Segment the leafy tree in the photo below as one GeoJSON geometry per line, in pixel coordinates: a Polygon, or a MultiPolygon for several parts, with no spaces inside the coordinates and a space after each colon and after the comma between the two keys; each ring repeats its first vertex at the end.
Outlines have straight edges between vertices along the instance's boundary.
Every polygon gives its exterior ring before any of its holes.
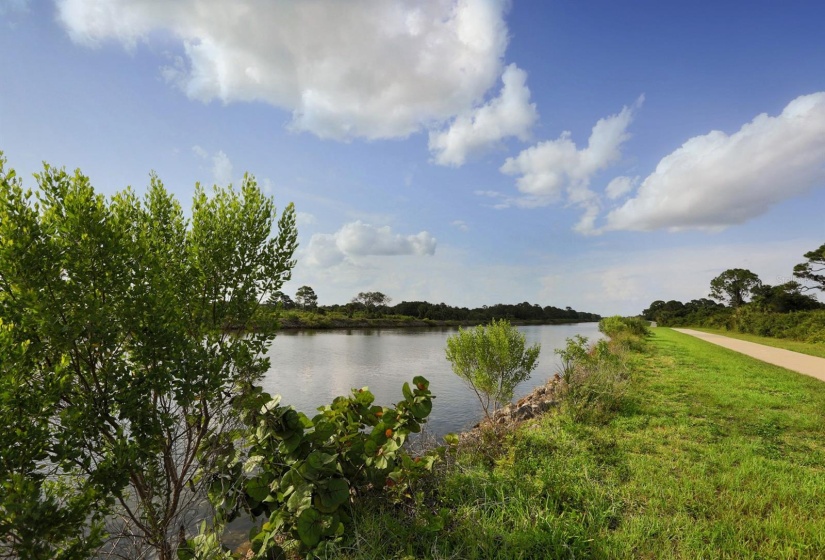
{"type": "Polygon", "coordinates": [[[506,320],[495,320],[488,325],[480,325],[470,329],[460,328],[458,333],[447,338],[446,357],[451,363],[453,371],[474,391],[484,411],[486,418],[490,419],[500,405],[512,399],[514,389],[518,384],[527,379],[538,364],[540,349],[539,343],[526,349],[525,335],[521,333],[506,320]]]}
{"type": "Polygon", "coordinates": [[[794,311],[801,311],[818,309],[823,306],[813,297],[802,293],[802,286],[797,282],[791,281],[777,286],[763,285],[754,289],[753,304],[765,311],[781,313],[788,313],[794,311]]]}
{"type": "Polygon", "coordinates": [[[357,296],[352,299],[352,303],[363,305],[368,315],[372,315],[379,308],[387,305],[391,302],[391,298],[380,292],[359,292],[357,296]]]}
{"type": "Polygon", "coordinates": [[[652,302],[649,307],[642,311],[642,316],[646,319],[652,321],[658,321],[657,315],[666,308],[666,302],[662,300],[657,300],[652,302]]]}
{"type": "Polygon", "coordinates": [[[263,196],[252,177],[246,175],[240,188],[217,188],[209,195],[197,184],[190,220],[154,174],[142,201],[129,189],[108,198],[95,193],[88,179],[78,171],[71,175],[47,165],[37,176],[37,193],[23,189],[13,170],[6,171],[0,157],[0,262],[1,380],[0,555],[30,558],[80,558],[102,542],[104,526],[111,537],[103,550],[129,557],[155,556],[170,560],[186,532],[192,529],[191,511],[201,502],[212,473],[234,453],[232,443],[240,413],[231,404],[269,369],[265,351],[275,334],[269,329],[256,330],[243,337],[231,335],[226,327],[248,324],[265,295],[274,293],[290,277],[296,245],[295,212],[290,204],[279,218],[271,200],[263,196]]]}
{"type": "Polygon", "coordinates": [[[304,309],[309,309],[317,307],[317,296],[312,288],[306,285],[299,288],[296,293],[295,299],[298,305],[299,305],[304,309]]]}
{"type": "Polygon", "coordinates": [[[712,280],[710,286],[711,288],[710,297],[719,301],[727,301],[730,306],[735,308],[744,304],[752,292],[762,284],[757,275],[749,270],[736,268],[727,270],[712,280]]]}
{"type": "Polygon", "coordinates": [[[271,305],[280,305],[284,309],[293,309],[296,305],[290,296],[286,294],[279,290],[273,293],[270,297],[268,303],[271,305]]]}
{"type": "Polygon", "coordinates": [[[813,283],[812,288],[825,292],[825,243],[817,249],[804,254],[807,262],[802,263],[795,266],[793,273],[796,277],[813,283]]]}

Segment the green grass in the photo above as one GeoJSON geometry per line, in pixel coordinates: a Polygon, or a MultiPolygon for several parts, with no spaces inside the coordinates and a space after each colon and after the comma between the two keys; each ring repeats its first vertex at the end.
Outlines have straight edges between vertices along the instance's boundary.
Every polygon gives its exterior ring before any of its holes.
{"type": "Polygon", "coordinates": [[[825,383],[763,363],[669,329],[658,328],[652,339],[652,353],[632,356],[634,375],[628,396],[620,413],[604,425],[575,423],[563,412],[544,416],[494,444],[488,443],[462,453],[427,493],[429,509],[447,508],[451,513],[448,528],[439,533],[426,531],[423,508],[396,508],[368,502],[354,512],[357,535],[354,547],[341,552],[348,558],[537,558],[825,558],[825,383]]]}
{"type": "Polygon", "coordinates": [[[689,327],[695,330],[725,336],[742,340],[766,345],[793,351],[814,356],[825,358],[825,344],[821,343],[810,343],[781,338],[767,337],[725,330],[700,327],[689,327]]]}

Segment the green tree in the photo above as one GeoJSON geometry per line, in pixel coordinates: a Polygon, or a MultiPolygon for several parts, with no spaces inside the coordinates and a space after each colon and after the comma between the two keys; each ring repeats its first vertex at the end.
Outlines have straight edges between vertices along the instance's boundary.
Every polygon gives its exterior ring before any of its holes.
{"type": "Polygon", "coordinates": [[[813,297],[802,293],[802,286],[797,282],[791,281],[776,286],[764,285],[754,289],[753,294],[753,304],[759,308],[766,311],[780,313],[787,313],[795,311],[802,311],[818,309],[824,306],[813,297]]]}
{"type": "Polygon", "coordinates": [[[311,309],[317,307],[317,296],[311,287],[306,285],[299,288],[296,293],[295,298],[296,303],[304,309],[311,309]]]}
{"type": "Polygon", "coordinates": [[[277,291],[290,276],[296,244],[295,213],[290,204],[279,218],[271,200],[263,196],[252,177],[245,176],[240,189],[216,187],[210,196],[198,184],[189,221],[178,203],[154,174],[142,201],[130,189],[107,198],[95,193],[87,177],[46,166],[37,177],[37,194],[25,189],[0,156],[0,319],[3,325],[0,396],[2,467],[0,474],[0,555],[31,558],[80,558],[101,542],[103,514],[109,539],[102,550],[135,558],[150,553],[168,560],[192,526],[191,510],[203,500],[210,475],[234,453],[232,443],[240,414],[231,404],[269,369],[265,352],[275,333],[270,329],[256,330],[243,337],[231,335],[226,327],[246,326],[266,296],[277,291]]]}
{"type": "Polygon", "coordinates": [[[359,292],[357,296],[352,299],[351,303],[362,305],[368,315],[374,315],[378,309],[388,305],[392,301],[390,297],[380,292],[359,292]]]}
{"type": "Polygon", "coordinates": [[[825,243],[817,249],[804,254],[807,262],[799,264],[794,267],[793,273],[796,277],[813,283],[812,288],[825,292],[825,243]]]}
{"type": "Polygon", "coordinates": [[[762,283],[756,274],[748,270],[735,268],[737,269],[729,269],[713,279],[710,284],[711,290],[710,297],[719,301],[726,302],[733,308],[739,307],[745,303],[752,292],[760,287],[762,283]]]}
{"type": "Polygon", "coordinates": [[[484,411],[486,418],[490,419],[500,405],[512,400],[514,388],[520,383],[528,379],[538,363],[540,344],[527,348],[524,334],[520,332],[507,321],[502,319],[485,326],[481,325],[471,329],[460,328],[458,333],[447,338],[446,357],[451,363],[453,371],[474,391],[484,411]]]}

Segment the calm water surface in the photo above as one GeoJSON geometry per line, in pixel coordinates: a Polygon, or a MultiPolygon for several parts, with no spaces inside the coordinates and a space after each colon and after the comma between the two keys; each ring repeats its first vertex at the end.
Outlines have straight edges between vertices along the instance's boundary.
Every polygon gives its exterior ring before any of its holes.
{"type": "MultiPolygon", "coordinates": [[[[376,404],[391,405],[402,400],[401,385],[419,374],[430,380],[430,389],[436,397],[427,429],[437,436],[469,428],[481,419],[483,412],[474,394],[453,372],[445,356],[446,338],[458,330],[453,328],[423,329],[394,329],[280,332],[270,348],[271,368],[261,384],[268,393],[282,395],[284,404],[290,404],[312,418],[318,407],[330,403],[337,395],[349,395],[351,389],[367,386],[376,395],[376,404]]],[[[565,346],[565,339],[580,333],[592,342],[601,338],[596,322],[567,325],[522,326],[518,329],[525,333],[528,344],[540,343],[542,348],[538,366],[529,380],[516,387],[516,399],[542,384],[558,370],[559,362],[553,350],[565,346]]]]}

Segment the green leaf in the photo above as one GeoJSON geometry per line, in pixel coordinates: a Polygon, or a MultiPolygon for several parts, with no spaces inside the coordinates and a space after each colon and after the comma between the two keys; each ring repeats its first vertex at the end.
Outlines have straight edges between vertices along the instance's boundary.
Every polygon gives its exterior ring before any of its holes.
{"type": "Polygon", "coordinates": [[[292,512],[296,512],[311,505],[312,485],[307,483],[300,486],[296,486],[295,490],[287,501],[287,508],[292,512]]]}
{"type": "Polygon", "coordinates": [[[424,391],[428,390],[429,386],[429,381],[422,376],[415,376],[413,379],[413,384],[420,390],[424,391]]]}
{"type": "Polygon", "coordinates": [[[405,382],[402,387],[402,393],[405,399],[406,400],[411,402],[412,401],[414,397],[409,385],[409,383],[405,382]]]}
{"type": "Polygon", "coordinates": [[[316,496],[314,502],[315,507],[320,511],[324,513],[332,513],[340,506],[347,502],[350,496],[350,489],[346,480],[339,478],[335,478],[323,483],[319,483],[316,492],[316,496]]]}
{"type": "Polygon", "coordinates": [[[306,508],[299,516],[297,520],[297,531],[300,539],[303,544],[308,547],[314,547],[320,542],[323,532],[323,515],[316,510],[311,508],[306,508]]]}
{"type": "Polygon", "coordinates": [[[262,477],[256,477],[247,481],[245,488],[247,495],[257,502],[261,502],[270,494],[270,484],[262,477]]]}
{"type": "Polygon", "coordinates": [[[432,409],[432,401],[427,399],[420,402],[415,402],[410,406],[410,410],[416,419],[421,420],[425,419],[431,413],[432,409]]]}

